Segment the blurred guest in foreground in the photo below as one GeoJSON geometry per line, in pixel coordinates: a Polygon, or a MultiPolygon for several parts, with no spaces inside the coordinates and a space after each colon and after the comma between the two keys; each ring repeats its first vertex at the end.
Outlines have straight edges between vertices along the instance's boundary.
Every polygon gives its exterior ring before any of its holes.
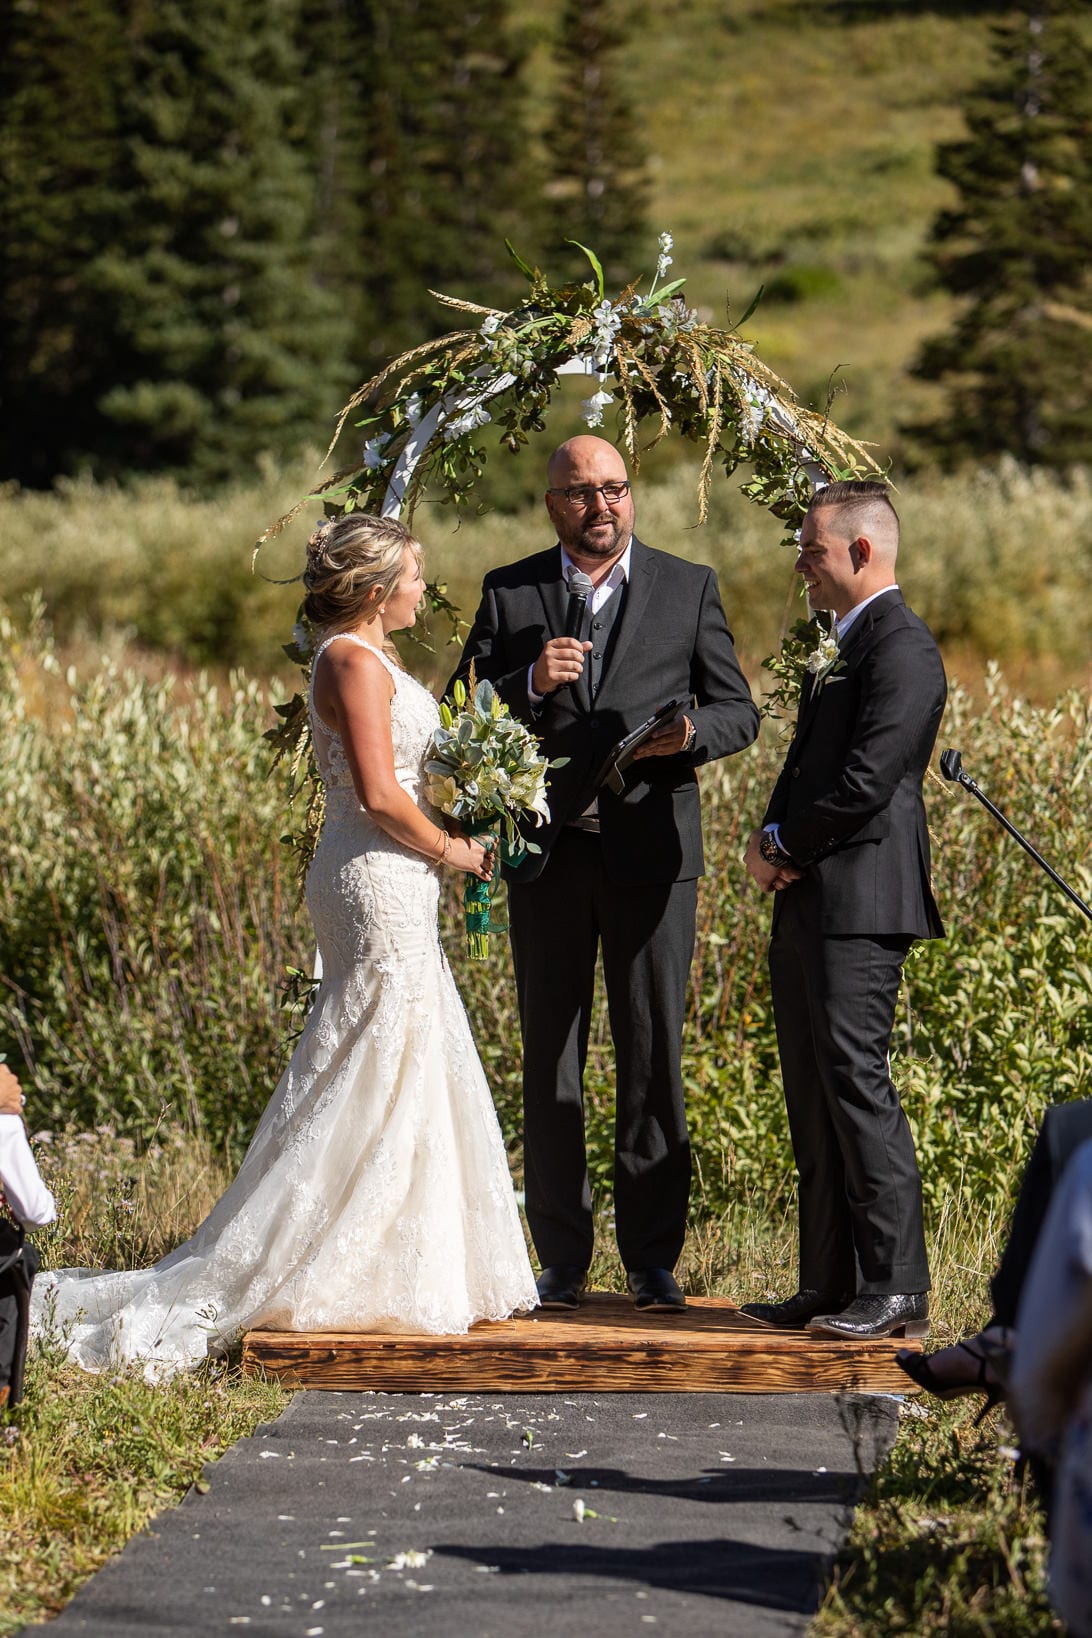
{"type": "Polygon", "coordinates": [[[17,1404],[21,1396],[28,1331],[30,1291],[39,1263],[37,1252],[26,1239],[26,1228],[44,1226],[56,1217],[54,1200],[39,1173],[27,1139],[22,1112],[26,1102],[16,1076],[0,1062],[0,1408],[17,1404]]]}
{"type": "Polygon", "coordinates": [[[1046,1492],[1051,1546],[1049,1593],[1072,1638],[1092,1636],[1092,1139],[1083,1142],[1066,1166],[1047,1213],[1025,1281],[1017,1317],[1017,1335],[1009,1375],[1009,1402],[1023,1448],[1046,1492]]]}
{"type": "Polygon", "coordinates": [[[921,1389],[943,1400],[979,1394],[986,1395],[978,1420],[1004,1398],[1009,1365],[1017,1334],[1017,1314],[1043,1223],[1059,1181],[1075,1151],[1092,1136],[1092,1098],[1050,1107],[1046,1112],[1022,1178],[1007,1240],[996,1272],[990,1283],[992,1314],[985,1327],[976,1334],[927,1356],[903,1349],[895,1356],[900,1367],[921,1389]]]}

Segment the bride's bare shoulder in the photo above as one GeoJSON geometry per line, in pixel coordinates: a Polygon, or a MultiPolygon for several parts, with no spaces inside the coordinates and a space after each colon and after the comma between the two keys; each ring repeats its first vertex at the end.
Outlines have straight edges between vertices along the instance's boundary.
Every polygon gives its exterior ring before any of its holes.
{"type": "Polygon", "coordinates": [[[316,707],[323,716],[323,705],[348,696],[392,699],[396,690],[395,681],[384,658],[376,648],[351,634],[338,634],[323,644],[315,660],[313,672],[313,690],[316,707]]]}

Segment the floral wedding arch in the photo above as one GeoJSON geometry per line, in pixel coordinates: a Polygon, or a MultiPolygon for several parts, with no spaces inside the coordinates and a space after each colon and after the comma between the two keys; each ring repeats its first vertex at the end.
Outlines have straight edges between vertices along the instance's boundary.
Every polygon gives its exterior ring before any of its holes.
{"type": "MultiPolygon", "coordinates": [[[[761,361],[739,332],[756,307],[758,297],[730,330],[704,324],[680,295],[685,279],[664,280],[671,263],[671,235],[662,234],[656,271],[645,294],[634,284],[608,297],[599,258],[582,245],[592,277],[556,288],[507,246],[530,288],[526,299],[507,313],[434,293],[441,304],[474,321],[396,357],[353,395],[338,417],[327,459],[350,421],[366,434],[359,460],[332,475],[261,535],[253,556],[305,506],[320,499],[328,515],[359,509],[410,519],[424,487],[461,506],[483,478],[488,427],[500,433],[499,444],[515,454],[544,424],[554,390],[562,375],[586,375],[598,384],[581,409],[588,428],[602,427],[607,410],[617,408],[619,439],[636,474],[642,452],[673,432],[703,449],[697,496],[698,522],[705,521],[714,472],[750,468],[742,493],[785,522],[791,539],[816,488],[836,477],[881,475],[867,449],[836,426],[829,416],[801,407],[788,385],[761,361]]],[[[293,791],[310,762],[309,730],[303,697],[277,708],[282,723],[267,736],[289,765],[293,791]]],[[[313,780],[304,834],[314,835],[321,812],[321,789],[313,780]]],[[[304,667],[310,661],[306,642],[296,642],[285,650],[304,667]]],[[[434,608],[455,612],[436,588],[430,588],[434,608]]]]}

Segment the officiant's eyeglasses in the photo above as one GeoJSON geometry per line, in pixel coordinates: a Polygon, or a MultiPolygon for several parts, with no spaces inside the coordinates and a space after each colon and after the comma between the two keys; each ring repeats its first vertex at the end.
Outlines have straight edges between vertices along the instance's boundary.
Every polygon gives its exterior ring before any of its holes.
{"type": "Polygon", "coordinates": [[[549,488],[548,493],[562,496],[571,504],[586,508],[593,504],[597,496],[601,494],[608,505],[617,503],[628,495],[631,487],[630,480],[605,483],[599,486],[583,485],[561,488],[549,488]]]}

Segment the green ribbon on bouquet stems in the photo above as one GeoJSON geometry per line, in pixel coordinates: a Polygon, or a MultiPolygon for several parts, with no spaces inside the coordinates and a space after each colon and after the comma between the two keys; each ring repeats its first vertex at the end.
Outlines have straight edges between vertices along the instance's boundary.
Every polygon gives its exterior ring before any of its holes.
{"type": "MultiPolygon", "coordinates": [[[[478,877],[468,875],[463,896],[463,901],[467,956],[469,960],[484,961],[488,956],[488,941],[490,933],[507,932],[507,925],[492,920],[492,908],[496,890],[496,881],[485,881],[478,877]]],[[[500,836],[498,850],[501,861],[508,866],[516,866],[526,857],[527,849],[520,843],[513,847],[505,836],[500,836]]],[[[475,825],[469,824],[462,827],[467,835],[479,838],[488,834],[498,840],[493,822],[485,822],[475,825]]]]}

